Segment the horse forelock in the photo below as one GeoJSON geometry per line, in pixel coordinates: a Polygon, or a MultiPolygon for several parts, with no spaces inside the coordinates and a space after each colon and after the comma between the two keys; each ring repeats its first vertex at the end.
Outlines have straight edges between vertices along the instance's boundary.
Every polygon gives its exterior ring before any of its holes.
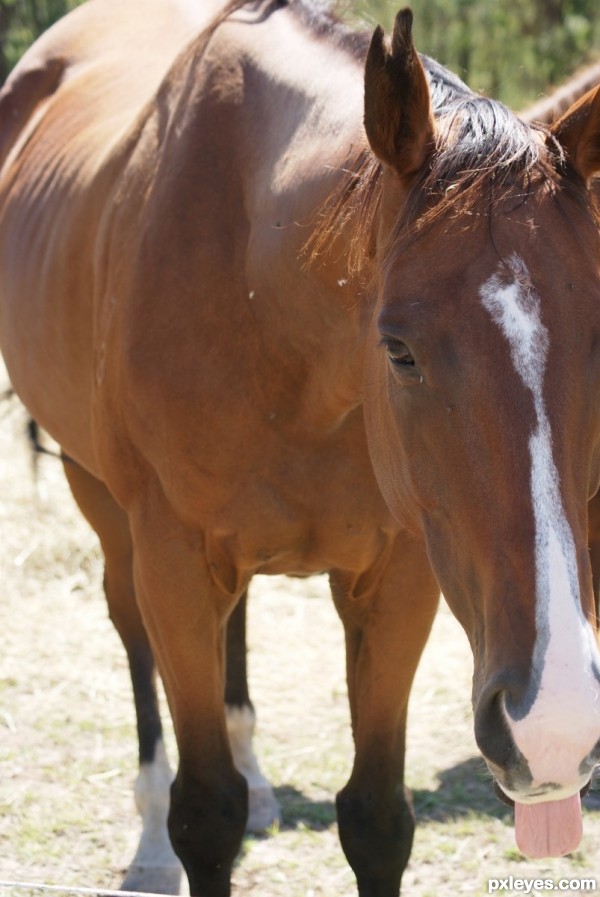
{"type": "Polygon", "coordinates": [[[470,93],[454,96],[437,110],[437,142],[428,164],[412,186],[395,228],[390,246],[410,242],[431,225],[443,219],[471,216],[475,213],[490,215],[502,199],[509,197],[516,204],[524,203],[535,191],[549,191],[559,196],[558,186],[576,180],[568,176],[561,147],[544,127],[525,123],[498,101],[470,93]]]}
{"type": "Polygon", "coordinates": [[[561,146],[545,124],[523,120],[500,102],[474,93],[455,76],[433,60],[421,57],[429,79],[432,108],[436,121],[437,144],[427,166],[412,188],[393,235],[396,244],[412,240],[431,224],[443,218],[472,214],[477,206],[483,214],[490,214],[507,195],[516,204],[525,203],[533,193],[544,192],[551,194],[559,205],[565,195],[586,209],[597,226],[599,222],[596,202],[579,177],[571,168],[561,146]]]}

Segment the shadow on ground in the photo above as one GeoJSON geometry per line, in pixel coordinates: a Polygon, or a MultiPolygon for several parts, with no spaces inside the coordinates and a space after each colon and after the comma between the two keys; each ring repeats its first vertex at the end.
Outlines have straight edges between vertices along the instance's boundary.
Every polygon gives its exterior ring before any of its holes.
{"type": "MultiPolygon", "coordinates": [[[[438,776],[438,785],[436,789],[413,789],[412,794],[417,821],[423,823],[430,821],[442,821],[475,814],[489,816],[504,820],[512,820],[513,810],[499,801],[493,793],[491,776],[481,757],[475,756],[441,772],[438,776]]],[[[279,830],[290,831],[301,827],[314,831],[323,831],[336,823],[335,799],[313,800],[291,785],[285,785],[274,789],[283,813],[279,830]]],[[[600,811],[600,775],[594,780],[594,787],[582,804],[587,810],[600,811]]]]}
{"type": "Polygon", "coordinates": [[[315,801],[307,797],[300,791],[292,786],[286,785],[274,788],[275,795],[282,809],[282,821],[279,829],[286,830],[296,829],[301,826],[314,831],[320,831],[328,828],[336,822],[335,799],[319,800],[315,801]]]}
{"type": "MultiPolygon", "coordinates": [[[[438,774],[439,785],[435,791],[415,788],[412,792],[415,811],[418,821],[443,821],[447,819],[474,814],[491,816],[503,820],[512,820],[514,812],[512,808],[501,803],[493,792],[491,775],[481,757],[474,756],[438,774]]],[[[592,811],[600,811],[600,775],[594,778],[592,789],[583,801],[583,808],[592,811]]]]}
{"type": "Polygon", "coordinates": [[[481,757],[475,756],[443,771],[437,776],[439,784],[435,790],[423,789],[413,789],[412,793],[417,822],[442,821],[446,819],[475,814],[490,816],[501,819],[512,817],[513,812],[511,808],[502,804],[494,794],[491,776],[481,757]]]}

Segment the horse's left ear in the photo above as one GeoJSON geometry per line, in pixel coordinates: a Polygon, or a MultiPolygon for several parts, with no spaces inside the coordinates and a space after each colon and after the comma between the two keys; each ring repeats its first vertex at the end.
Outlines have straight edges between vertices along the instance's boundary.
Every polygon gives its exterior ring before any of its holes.
{"type": "Polygon", "coordinates": [[[390,49],[386,45],[383,29],[379,26],[374,32],[366,61],[365,76],[365,102],[364,121],[367,137],[375,155],[404,179],[412,176],[422,167],[434,144],[435,130],[431,113],[429,89],[424,70],[412,40],[412,11],[404,8],[396,16],[390,49]]]}
{"type": "Polygon", "coordinates": [[[587,181],[592,175],[600,173],[600,87],[596,87],[588,92],[569,108],[565,114],[552,125],[551,132],[560,143],[565,151],[567,160],[583,179],[587,181]]]}

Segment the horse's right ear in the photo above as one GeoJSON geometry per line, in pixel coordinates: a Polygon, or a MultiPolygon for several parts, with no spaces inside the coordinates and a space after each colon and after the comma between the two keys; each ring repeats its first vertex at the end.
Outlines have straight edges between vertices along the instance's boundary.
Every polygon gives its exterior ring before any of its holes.
{"type": "Polygon", "coordinates": [[[565,151],[568,161],[581,177],[586,181],[595,174],[600,174],[600,87],[596,87],[588,92],[569,108],[559,120],[552,125],[551,130],[552,134],[559,142],[565,151]]]}
{"type": "Polygon", "coordinates": [[[412,11],[405,8],[396,15],[390,49],[386,45],[383,29],[379,26],[374,32],[366,61],[365,78],[365,106],[364,121],[367,137],[375,155],[404,179],[409,178],[421,169],[434,145],[435,129],[431,112],[429,89],[424,70],[412,40],[412,11]]]}

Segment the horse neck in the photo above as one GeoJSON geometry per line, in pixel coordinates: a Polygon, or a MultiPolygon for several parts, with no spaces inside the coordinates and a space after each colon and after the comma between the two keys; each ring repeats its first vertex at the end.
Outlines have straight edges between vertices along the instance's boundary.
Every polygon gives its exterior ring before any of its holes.
{"type": "MultiPolygon", "coordinates": [[[[236,220],[243,240],[237,258],[242,259],[246,291],[255,314],[259,317],[264,339],[306,371],[306,406],[319,410],[323,422],[337,420],[360,400],[362,377],[362,352],[366,315],[361,285],[349,277],[343,234],[329,243],[320,257],[310,261],[305,246],[320,221],[329,197],[347,177],[346,169],[365,140],[362,124],[363,86],[362,66],[350,53],[326,37],[317,35],[283,8],[257,26],[232,21],[218,30],[211,41],[203,68],[204,88],[198,78],[180,80],[200,92],[184,105],[190,116],[190,130],[201,142],[206,120],[220,122],[211,139],[211,155],[220,161],[227,159],[228,205],[236,207],[236,220]],[[198,108],[198,126],[192,120],[198,108]]],[[[197,156],[197,140],[190,140],[191,160],[197,156]]]]}
{"type": "Polygon", "coordinates": [[[278,14],[257,31],[244,61],[244,79],[248,96],[238,131],[241,137],[240,157],[244,160],[243,184],[246,211],[256,234],[262,234],[287,268],[298,267],[310,281],[312,290],[321,288],[326,302],[340,305],[343,309],[354,308],[358,294],[364,293],[363,284],[349,273],[346,249],[352,224],[342,228],[333,240],[323,242],[323,252],[311,259],[307,246],[320,226],[330,201],[348,182],[366,144],[363,126],[363,64],[347,50],[332,43],[327,37],[317,38],[290,13],[286,16],[278,14]]]}
{"type": "Polygon", "coordinates": [[[544,124],[550,124],[561,115],[578,99],[585,93],[600,82],[600,61],[584,70],[577,73],[563,85],[549,95],[541,98],[533,104],[521,111],[520,117],[526,121],[531,122],[535,121],[544,124]]]}

